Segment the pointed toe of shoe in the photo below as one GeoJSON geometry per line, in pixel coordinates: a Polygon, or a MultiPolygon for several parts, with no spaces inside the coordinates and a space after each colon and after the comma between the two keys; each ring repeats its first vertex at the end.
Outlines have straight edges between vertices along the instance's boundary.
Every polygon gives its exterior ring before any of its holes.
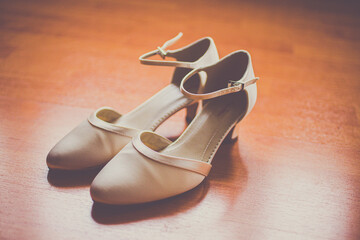
{"type": "Polygon", "coordinates": [[[86,161],[87,154],[83,152],[81,148],[71,147],[73,146],[67,144],[66,140],[61,140],[48,154],[46,160],[47,165],[50,169],[67,170],[76,170],[86,168],[91,166],[88,161],[86,161]]]}
{"type": "Polygon", "coordinates": [[[184,192],[196,186],[205,178],[201,175],[177,168],[162,164],[156,162],[147,158],[136,151],[130,143],[105,166],[96,177],[91,185],[90,192],[92,199],[96,202],[108,204],[117,204],[121,205],[142,203],[154,201],[170,197],[184,192]]]}
{"type": "Polygon", "coordinates": [[[126,169],[126,165],[123,169],[119,169],[113,166],[107,166],[110,164],[107,164],[96,177],[91,185],[90,190],[90,194],[94,202],[109,204],[120,204],[118,205],[131,204],[141,202],[141,194],[138,192],[137,187],[136,179],[130,175],[127,174],[121,171],[126,169]]]}
{"type": "Polygon", "coordinates": [[[47,165],[49,169],[64,170],[79,170],[88,168],[96,166],[84,149],[80,148],[75,148],[70,146],[66,146],[66,144],[62,144],[60,141],[48,154],[46,160],[47,165]]]}
{"type": "Polygon", "coordinates": [[[91,184],[90,191],[90,195],[94,202],[104,203],[108,203],[111,202],[111,197],[110,195],[107,187],[106,184],[105,184],[101,182],[94,182],[91,184]]]}
{"type": "Polygon", "coordinates": [[[66,164],[67,160],[67,157],[60,151],[59,151],[55,148],[53,148],[48,154],[46,160],[47,165],[49,168],[50,169],[59,169],[64,170],[68,169],[68,164],[66,164]]]}
{"type": "Polygon", "coordinates": [[[130,140],[119,135],[93,127],[88,121],[84,121],[56,144],[49,153],[46,159],[47,164],[50,169],[73,170],[79,170],[98,166],[106,163],[130,140]]]}
{"type": "Polygon", "coordinates": [[[120,187],[119,184],[114,181],[110,181],[105,179],[97,179],[91,184],[90,191],[90,195],[94,202],[109,204],[124,204],[126,199],[116,196],[119,195],[124,195],[120,193],[121,189],[121,185],[120,187]]]}

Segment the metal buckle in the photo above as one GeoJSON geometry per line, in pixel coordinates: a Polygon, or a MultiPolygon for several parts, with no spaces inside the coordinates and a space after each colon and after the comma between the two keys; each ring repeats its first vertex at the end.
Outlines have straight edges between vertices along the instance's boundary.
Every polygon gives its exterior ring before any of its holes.
{"type": "Polygon", "coordinates": [[[245,88],[250,85],[254,84],[259,78],[253,78],[255,79],[248,80],[244,82],[230,80],[228,83],[228,87],[233,87],[237,88],[240,84],[241,86],[241,87],[239,91],[243,90],[245,88]]]}
{"type": "Polygon", "coordinates": [[[233,87],[237,86],[241,84],[239,81],[235,81],[231,80],[228,82],[228,87],[233,87]]]}
{"type": "Polygon", "coordinates": [[[160,51],[158,52],[160,56],[164,59],[165,59],[165,57],[167,54],[168,53],[161,48],[162,47],[158,47],[156,48],[160,51]]]}

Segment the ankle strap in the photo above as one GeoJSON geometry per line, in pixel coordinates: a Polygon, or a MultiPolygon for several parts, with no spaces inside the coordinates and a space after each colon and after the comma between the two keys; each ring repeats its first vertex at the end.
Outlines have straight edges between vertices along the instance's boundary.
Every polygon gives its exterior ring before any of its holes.
{"type": "Polygon", "coordinates": [[[226,88],[221,89],[208,93],[192,93],[188,91],[184,88],[184,84],[194,75],[201,72],[206,72],[201,67],[190,72],[185,76],[181,82],[180,87],[181,92],[187,97],[194,100],[201,100],[210,99],[225,95],[236,92],[239,92],[243,90],[248,86],[254,84],[259,79],[258,77],[254,78],[247,78],[247,74],[244,74],[244,75],[241,79],[236,81],[230,80],[228,83],[228,87],[226,88]]]}
{"type": "Polygon", "coordinates": [[[141,56],[140,57],[139,59],[142,64],[148,65],[169,66],[184,68],[192,68],[190,69],[196,68],[196,64],[193,62],[173,61],[166,61],[165,58],[168,57],[173,57],[174,53],[178,52],[177,50],[171,51],[173,50],[166,50],[166,47],[167,48],[175,43],[181,38],[183,34],[180,32],[178,35],[171,39],[165,42],[161,47],[157,47],[157,49],[153,51],[147,53],[141,56]],[[157,54],[161,56],[163,60],[154,60],[146,59],[157,54]]]}

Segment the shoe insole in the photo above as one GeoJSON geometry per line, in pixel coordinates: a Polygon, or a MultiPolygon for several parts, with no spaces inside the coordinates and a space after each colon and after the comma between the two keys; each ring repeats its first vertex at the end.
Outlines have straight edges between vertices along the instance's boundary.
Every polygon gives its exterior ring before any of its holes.
{"type": "Polygon", "coordinates": [[[179,89],[179,87],[174,84],[170,84],[161,90],[146,101],[128,113],[115,120],[113,124],[124,126],[132,128],[143,129],[155,130],[157,126],[167,118],[180,109],[184,106],[188,104],[192,101],[184,96],[179,89]]]}
{"type": "MultiPolygon", "coordinates": [[[[174,72],[171,84],[170,84],[161,90],[146,101],[128,113],[123,115],[119,118],[114,119],[111,123],[113,124],[127,127],[154,131],[159,125],[169,117],[193,101],[182,94],[179,87],[181,81],[184,76],[191,71],[191,69],[185,68],[176,68],[174,72]]],[[[200,76],[195,74],[195,80],[187,85],[188,88],[194,90],[192,91],[197,91],[200,85],[200,76]]]]}
{"type": "Polygon", "coordinates": [[[162,153],[173,156],[192,159],[201,160],[206,162],[210,161],[228,132],[229,132],[232,126],[243,117],[244,117],[248,106],[248,99],[247,94],[244,90],[240,92],[231,94],[215,98],[207,101],[200,113],[195,118],[179,138],[164,149],[162,153]]]}

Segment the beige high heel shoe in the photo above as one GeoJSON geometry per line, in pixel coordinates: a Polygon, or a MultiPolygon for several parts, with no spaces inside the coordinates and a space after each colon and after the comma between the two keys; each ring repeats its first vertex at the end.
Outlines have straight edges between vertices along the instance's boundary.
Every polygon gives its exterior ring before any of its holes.
{"type": "Polygon", "coordinates": [[[256,101],[257,95],[256,81],[249,53],[245,51],[237,51],[227,56],[215,64],[207,67],[195,69],[186,75],[180,84],[181,92],[187,97],[194,100],[205,100],[203,108],[179,138],[173,142],[153,132],[143,131],[119,152],[98,174],[91,185],[91,196],[94,201],[110,204],[130,204],[148,202],[173,196],[189,190],[199,185],[208,174],[211,168],[211,162],[218,148],[225,138],[235,139],[237,131],[233,129],[238,125],[239,121],[251,111],[256,101]],[[188,84],[196,81],[196,75],[203,72],[207,76],[206,85],[202,92],[198,93],[188,88],[188,84]]]}
{"type": "MultiPolygon", "coordinates": [[[[187,120],[190,121],[195,115],[197,104],[194,100],[183,95],[179,89],[180,83],[183,77],[193,69],[210,65],[218,61],[219,57],[213,40],[209,37],[203,38],[185,47],[175,50],[165,50],[182,36],[181,32],[178,36],[166,42],[163,46],[140,57],[140,63],[149,65],[170,66],[175,67],[175,69],[171,83],[138,107],[125,115],[122,115],[113,109],[108,107],[104,107],[97,110],[89,117],[57,143],[47,156],[47,164],[50,169],[58,169],[75,170],[88,168],[98,166],[106,163],[111,159],[135,136],[137,136],[140,131],[145,130],[153,131],[164,121],[182,108],[187,108],[187,120]],[[157,54],[161,56],[162,60],[147,59],[150,57],[157,54]],[[170,61],[166,59],[168,57],[174,58],[176,61],[170,61]]],[[[197,82],[189,86],[196,89],[202,87],[204,83],[203,79],[200,74],[196,76],[197,82]]]]}

